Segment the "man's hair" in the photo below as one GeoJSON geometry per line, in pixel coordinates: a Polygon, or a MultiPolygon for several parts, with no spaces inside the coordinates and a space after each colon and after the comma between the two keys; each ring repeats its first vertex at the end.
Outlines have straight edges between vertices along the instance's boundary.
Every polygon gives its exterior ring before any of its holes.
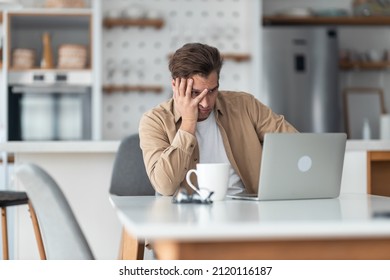
{"type": "Polygon", "coordinates": [[[171,75],[173,79],[178,78],[187,78],[191,77],[195,75],[199,75],[203,77],[208,77],[211,72],[215,71],[219,77],[223,62],[223,59],[220,54],[217,48],[205,44],[197,43],[187,43],[176,51],[171,58],[169,62],[169,68],[171,75]]]}

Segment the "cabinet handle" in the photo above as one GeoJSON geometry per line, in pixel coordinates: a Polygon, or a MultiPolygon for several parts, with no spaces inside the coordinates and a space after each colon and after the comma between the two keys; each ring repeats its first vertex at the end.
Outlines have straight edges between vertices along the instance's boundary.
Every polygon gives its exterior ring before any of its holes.
{"type": "Polygon", "coordinates": [[[45,78],[44,75],[38,74],[34,74],[33,76],[33,80],[36,81],[44,81],[45,78]]]}
{"type": "Polygon", "coordinates": [[[67,75],[65,74],[60,74],[56,75],[56,81],[61,82],[66,82],[67,80],[67,75]]]}

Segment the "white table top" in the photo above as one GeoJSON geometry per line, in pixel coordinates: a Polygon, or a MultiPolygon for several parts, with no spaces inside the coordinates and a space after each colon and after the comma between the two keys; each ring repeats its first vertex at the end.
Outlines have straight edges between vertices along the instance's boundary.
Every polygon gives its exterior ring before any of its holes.
{"type": "Polygon", "coordinates": [[[356,237],[390,237],[390,218],[376,218],[372,215],[377,212],[390,212],[390,198],[360,194],[343,194],[337,199],[278,201],[265,201],[261,202],[234,200],[227,200],[209,205],[189,204],[173,204],[170,197],[125,197],[111,196],[110,200],[117,213],[119,218],[128,231],[139,238],[151,240],[164,239],[187,240],[211,240],[278,239],[356,237]]]}

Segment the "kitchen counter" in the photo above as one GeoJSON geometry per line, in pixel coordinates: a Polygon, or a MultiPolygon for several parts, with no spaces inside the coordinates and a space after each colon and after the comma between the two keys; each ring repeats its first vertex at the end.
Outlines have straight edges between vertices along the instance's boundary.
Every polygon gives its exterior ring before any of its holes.
{"type": "MultiPolygon", "coordinates": [[[[77,153],[109,153],[116,152],[121,141],[112,141],[11,141],[4,143],[0,143],[0,150],[11,153],[16,152],[32,153],[36,152],[49,153],[53,152],[64,153],[72,152],[77,153]]],[[[390,140],[347,140],[346,151],[390,151],[390,140]]]]}
{"type": "Polygon", "coordinates": [[[346,151],[390,151],[390,140],[347,140],[346,151]]]}
{"type": "Polygon", "coordinates": [[[54,152],[59,153],[111,153],[116,152],[119,146],[120,141],[10,141],[5,143],[0,143],[0,150],[10,153],[16,153],[20,152],[27,153],[32,153],[36,152],[43,153],[50,153],[54,152]]]}

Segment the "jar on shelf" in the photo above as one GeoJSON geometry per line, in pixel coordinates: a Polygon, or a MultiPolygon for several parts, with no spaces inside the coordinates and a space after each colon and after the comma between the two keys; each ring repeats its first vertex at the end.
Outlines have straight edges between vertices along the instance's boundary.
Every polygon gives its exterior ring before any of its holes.
{"type": "Polygon", "coordinates": [[[53,58],[53,54],[51,42],[51,37],[49,33],[48,32],[44,32],[42,36],[42,41],[43,49],[41,63],[41,68],[46,69],[52,69],[54,66],[53,58]]]}

